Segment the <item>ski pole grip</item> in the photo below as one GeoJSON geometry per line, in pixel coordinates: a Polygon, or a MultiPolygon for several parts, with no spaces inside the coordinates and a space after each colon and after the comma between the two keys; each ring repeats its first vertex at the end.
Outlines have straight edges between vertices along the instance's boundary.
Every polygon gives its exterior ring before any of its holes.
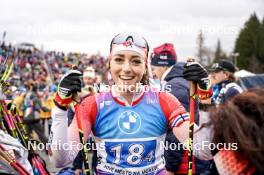
{"type": "MultiPolygon", "coordinates": [[[[194,96],[195,94],[196,88],[196,84],[194,82],[190,81],[190,97],[194,96]]],[[[188,63],[193,62],[195,62],[195,59],[193,58],[188,58],[187,61],[188,63]]]]}
{"type": "MultiPolygon", "coordinates": [[[[194,82],[190,81],[190,114],[189,132],[189,136],[188,149],[189,149],[188,154],[188,175],[192,175],[193,173],[193,141],[194,129],[194,125],[195,107],[195,98],[196,84],[194,82]]],[[[192,58],[188,58],[187,61],[187,63],[191,63],[196,61],[192,58]]]]}

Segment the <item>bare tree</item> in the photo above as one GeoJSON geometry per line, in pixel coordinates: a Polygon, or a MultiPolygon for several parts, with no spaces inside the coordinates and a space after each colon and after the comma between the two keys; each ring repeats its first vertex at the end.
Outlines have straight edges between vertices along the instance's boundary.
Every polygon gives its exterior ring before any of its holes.
{"type": "Polygon", "coordinates": [[[212,61],[213,54],[211,50],[205,46],[205,38],[203,33],[202,30],[200,30],[198,35],[197,40],[198,49],[197,53],[196,57],[197,56],[199,61],[203,66],[207,66],[211,64],[213,60],[212,61]]]}

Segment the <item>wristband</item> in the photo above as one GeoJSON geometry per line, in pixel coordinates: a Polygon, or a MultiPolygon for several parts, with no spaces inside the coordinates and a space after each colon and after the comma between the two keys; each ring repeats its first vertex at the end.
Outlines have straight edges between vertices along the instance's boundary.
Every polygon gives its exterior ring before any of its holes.
{"type": "Polygon", "coordinates": [[[60,96],[57,92],[56,95],[54,99],[57,103],[59,106],[68,106],[72,101],[72,96],[69,97],[64,99],[60,97],[60,96]]]}
{"type": "Polygon", "coordinates": [[[58,104],[56,100],[55,99],[53,100],[55,105],[62,110],[67,111],[69,109],[65,106],[62,106],[58,104]]]}
{"type": "Polygon", "coordinates": [[[213,92],[212,88],[211,88],[208,90],[206,90],[200,89],[199,85],[198,85],[196,93],[198,97],[200,100],[204,100],[210,98],[212,96],[213,92]]]}

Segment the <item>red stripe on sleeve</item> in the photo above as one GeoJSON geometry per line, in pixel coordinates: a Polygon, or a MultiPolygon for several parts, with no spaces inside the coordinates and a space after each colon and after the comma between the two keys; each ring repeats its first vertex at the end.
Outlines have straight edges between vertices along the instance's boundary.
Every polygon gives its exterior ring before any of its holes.
{"type": "Polygon", "coordinates": [[[159,99],[161,108],[166,118],[167,122],[170,126],[176,117],[185,113],[186,113],[186,111],[185,109],[178,100],[178,99],[171,94],[166,92],[160,92],[159,95],[159,99]]]}
{"type": "Polygon", "coordinates": [[[87,128],[91,128],[93,131],[94,127],[93,129],[96,120],[97,110],[98,112],[97,106],[96,99],[94,95],[92,96],[86,97],[81,103],[79,107],[79,114],[82,119],[83,123],[83,126],[84,134],[87,129],[87,128]],[[88,126],[89,124],[90,126],[90,127],[88,126]]]}

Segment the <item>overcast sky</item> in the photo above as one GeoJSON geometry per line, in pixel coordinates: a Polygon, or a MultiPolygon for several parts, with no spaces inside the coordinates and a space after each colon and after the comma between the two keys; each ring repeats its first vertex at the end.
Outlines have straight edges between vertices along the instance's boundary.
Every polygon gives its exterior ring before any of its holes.
{"type": "Polygon", "coordinates": [[[239,31],[252,13],[256,12],[257,16],[262,20],[264,16],[264,0],[187,0],[179,2],[178,0],[42,0],[2,0],[0,14],[0,31],[1,41],[3,31],[7,31],[6,41],[13,43],[28,42],[34,43],[38,47],[44,46],[45,50],[73,51],[94,52],[99,51],[104,54],[108,54],[109,50],[109,45],[112,37],[121,32],[130,31],[139,33],[146,38],[150,46],[154,47],[165,42],[170,42],[175,45],[178,58],[182,58],[195,55],[197,48],[196,41],[199,29],[202,29],[205,35],[205,43],[207,47],[214,49],[216,46],[217,38],[220,38],[224,51],[229,52],[233,50],[235,40],[239,31]]]}

